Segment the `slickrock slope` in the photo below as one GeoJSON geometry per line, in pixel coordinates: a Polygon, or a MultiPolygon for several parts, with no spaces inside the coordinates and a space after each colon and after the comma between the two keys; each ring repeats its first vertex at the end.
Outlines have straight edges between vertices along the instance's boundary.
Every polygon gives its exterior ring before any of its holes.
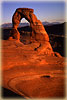
{"type": "Polygon", "coordinates": [[[38,51],[33,50],[40,44],[38,42],[30,43],[32,44],[24,45],[23,43],[15,41],[16,40],[11,41],[7,40],[3,40],[2,43],[2,75],[2,83],[3,87],[4,87],[20,95],[25,97],[26,98],[46,98],[64,97],[65,93],[65,79],[64,68],[65,70],[64,58],[62,57],[57,57],[52,55],[50,56],[46,54],[39,54],[38,51]]]}

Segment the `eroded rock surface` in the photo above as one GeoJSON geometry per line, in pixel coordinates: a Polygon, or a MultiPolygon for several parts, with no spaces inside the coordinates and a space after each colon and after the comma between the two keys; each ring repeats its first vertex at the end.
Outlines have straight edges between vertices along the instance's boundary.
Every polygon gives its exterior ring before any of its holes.
{"type": "Polygon", "coordinates": [[[34,10],[33,9],[25,8],[18,8],[15,12],[12,18],[13,26],[13,28],[17,29],[20,22],[22,18],[25,18],[30,24],[31,29],[32,27],[32,37],[33,37],[38,41],[45,41],[43,40],[49,41],[49,38],[40,20],[39,21],[33,12],[34,10]]]}
{"type": "Polygon", "coordinates": [[[62,57],[56,52],[54,53],[50,44],[48,35],[44,28],[42,24],[33,13],[33,9],[24,8],[20,8],[15,11],[15,12],[12,19],[13,24],[13,28],[10,35],[9,40],[3,40],[2,43],[2,77],[3,77],[2,81],[2,85],[3,87],[8,89],[22,96],[22,97],[24,96],[26,98],[55,98],[59,97],[60,98],[65,97],[65,69],[64,67],[65,63],[65,59],[62,57]],[[20,33],[19,33],[17,28],[22,18],[28,19],[26,20],[30,22],[30,26],[32,29],[32,33],[31,42],[34,38],[34,42],[33,42],[30,44],[25,45],[21,42],[20,41],[20,33]],[[52,56],[55,54],[57,56],[52,56]]]}
{"type": "Polygon", "coordinates": [[[49,42],[49,37],[45,29],[40,20],[39,21],[34,13],[33,14],[34,10],[33,9],[25,8],[20,8],[16,9],[16,10],[12,18],[13,27],[9,40],[12,40],[12,38],[18,40],[19,42],[20,38],[20,33],[18,31],[18,29],[17,29],[20,22],[22,18],[25,18],[30,24],[30,26],[32,30],[31,42],[33,39],[41,44],[40,45],[40,46],[36,48],[38,49],[35,49],[39,51],[39,53],[43,53],[50,54],[48,55],[54,54],[54,53],[51,46],[49,42]]]}
{"type": "Polygon", "coordinates": [[[22,96],[22,97],[24,96],[26,98],[47,98],[45,97],[52,98],[54,97],[59,98],[64,97],[65,85],[65,78],[64,69],[65,61],[63,57],[62,58],[53,56],[38,54],[38,52],[33,50],[40,44],[38,44],[34,43],[26,45],[23,44],[23,43],[16,41],[3,40],[2,43],[2,75],[2,85],[3,87],[8,89],[22,96]]]}

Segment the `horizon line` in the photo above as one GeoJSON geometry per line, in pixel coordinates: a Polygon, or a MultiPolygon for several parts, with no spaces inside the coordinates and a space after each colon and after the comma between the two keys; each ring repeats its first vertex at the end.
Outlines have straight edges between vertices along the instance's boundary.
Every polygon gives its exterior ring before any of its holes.
{"type": "MultiPolygon", "coordinates": [[[[63,23],[67,21],[41,21],[42,23],[45,22],[52,23],[56,22],[63,23]]],[[[1,25],[6,24],[11,24],[13,22],[7,22],[3,23],[0,23],[1,25]]],[[[28,22],[21,22],[18,24],[23,23],[30,23],[28,22]]]]}

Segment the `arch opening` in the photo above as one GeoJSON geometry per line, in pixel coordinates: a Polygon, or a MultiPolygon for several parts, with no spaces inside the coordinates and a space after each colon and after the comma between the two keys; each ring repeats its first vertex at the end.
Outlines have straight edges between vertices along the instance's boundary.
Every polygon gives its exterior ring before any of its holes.
{"type": "Polygon", "coordinates": [[[24,43],[25,44],[29,44],[30,43],[32,30],[30,26],[29,20],[28,22],[26,19],[27,18],[22,18],[19,24],[18,29],[18,30],[20,34],[20,41],[24,43]]]}

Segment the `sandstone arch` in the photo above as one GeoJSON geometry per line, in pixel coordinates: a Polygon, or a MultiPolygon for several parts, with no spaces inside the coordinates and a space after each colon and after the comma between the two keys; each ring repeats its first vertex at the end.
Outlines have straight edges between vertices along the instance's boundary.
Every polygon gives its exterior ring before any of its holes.
{"type": "Polygon", "coordinates": [[[33,9],[25,8],[20,8],[16,9],[16,10],[12,18],[12,21],[13,27],[11,35],[9,39],[12,38],[18,40],[20,40],[20,34],[17,29],[20,22],[22,18],[25,18],[30,24],[31,29],[32,27],[32,38],[33,38],[40,43],[40,44],[39,48],[37,48],[39,52],[44,52],[45,51],[49,53],[49,52],[53,53],[52,47],[51,46],[49,42],[49,37],[45,29],[40,20],[39,21],[34,13],[33,14],[34,10],[33,9]]]}
{"type": "MultiPolygon", "coordinates": [[[[25,8],[20,8],[16,9],[16,10],[12,18],[13,30],[16,30],[16,34],[18,34],[15,38],[15,34],[11,34],[13,38],[20,40],[19,39],[19,34],[17,29],[20,22],[22,18],[25,18],[30,24],[31,29],[32,27],[32,37],[36,39],[35,40],[39,41],[43,41],[44,40],[49,41],[49,38],[40,20],[39,21],[33,12],[35,11],[33,9],[25,8]]],[[[12,31],[12,33],[13,33],[13,32],[12,31]]]]}

